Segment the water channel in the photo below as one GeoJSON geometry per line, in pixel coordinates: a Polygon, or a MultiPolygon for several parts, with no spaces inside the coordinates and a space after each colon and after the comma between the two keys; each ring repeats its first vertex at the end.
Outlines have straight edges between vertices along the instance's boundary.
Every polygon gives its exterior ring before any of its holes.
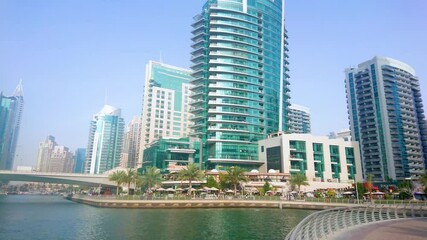
{"type": "Polygon", "coordinates": [[[27,239],[95,239],[99,240],[106,239],[224,239],[283,239],[294,226],[306,216],[313,212],[313,210],[276,209],[183,209],[120,209],[98,208],[72,202],[57,196],[9,195],[0,197],[0,239],[16,240],[27,239]]]}

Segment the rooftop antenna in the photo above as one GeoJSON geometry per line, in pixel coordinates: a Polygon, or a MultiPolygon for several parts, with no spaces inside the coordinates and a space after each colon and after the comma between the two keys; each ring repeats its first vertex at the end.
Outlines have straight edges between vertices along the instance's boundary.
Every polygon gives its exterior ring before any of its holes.
{"type": "Polygon", "coordinates": [[[23,92],[22,79],[20,79],[19,83],[15,89],[13,95],[14,96],[23,96],[23,92]]]}

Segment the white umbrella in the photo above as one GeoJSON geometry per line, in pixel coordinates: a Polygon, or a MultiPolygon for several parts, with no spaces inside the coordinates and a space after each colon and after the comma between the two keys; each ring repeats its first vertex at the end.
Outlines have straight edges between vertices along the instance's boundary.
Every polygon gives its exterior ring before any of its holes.
{"type": "Polygon", "coordinates": [[[220,189],[218,189],[214,187],[210,188],[211,191],[218,191],[220,189]]]}
{"type": "Polygon", "coordinates": [[[172,188],[169,188],[165,190],[169,192],[170,191],[174,192],[176,190],[172,188]]]}
{"type": "Polygon", "coordinates": [[[232,190],[227,190],[226,193],[234,193],[234,191],[232,190]]]}
{"type": "Polygon", "coordinates": [[[177,188],[176,191],[183,191],[185,189],[179,188],[177,188]]]}
{"type": "Polygon", "coordinates": [[[165,189],[163,188],[159,188],[155,190],[159,191],[165,191],[165,189]]]}

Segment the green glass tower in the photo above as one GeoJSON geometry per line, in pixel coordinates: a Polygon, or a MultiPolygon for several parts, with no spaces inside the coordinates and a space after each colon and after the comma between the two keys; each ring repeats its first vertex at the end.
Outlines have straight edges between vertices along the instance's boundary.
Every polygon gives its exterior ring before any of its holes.
{"type": "Polygon", "coordinates": [[[12,170],[14,162],[15,155],[19,133],[24,103],[22,83],[20,82],[16,88],[12,96],[4,96],[0,91],[0,170],[12,170]]]}
{"type": "Polygon", "coordinates": [[[203,7],[202,13],[194,17],[193,29],[192,62],[193,75],[192,102],[193,126],[194,134],[202,140],[203,146],[201,153],[207,169],[222,169],[232,166],[240,166],[248,169],[257,168],[263,163],[258,160],[257,142],[265,137],[270,133],[288,130],[288,124],[289,88],[287,36],[284,24],[284,2],[280,0],[209,0],[203,7]]]}

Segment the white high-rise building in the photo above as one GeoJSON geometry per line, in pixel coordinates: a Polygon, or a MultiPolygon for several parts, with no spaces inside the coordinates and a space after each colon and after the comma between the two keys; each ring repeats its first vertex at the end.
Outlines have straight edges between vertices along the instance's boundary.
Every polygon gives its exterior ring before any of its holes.
{"type": "Polygon", "coordinates": [[[46,136],[48,137],[44,141],[39,143],[39,148],[37,158],[37,162],[36,171],[41,172],[47,172],[49,168],[50,162],[50,158],[52,154],[53,150],[57,144],[54,137],[52,136],[46,136]]]}
{"type": "Polygon", "coordinates": [[[50,158],[50,162],[47,173],[48,172],[73,173],[74,162],[73,159],[73,155],[69,150],[67,147],[61,146],[55,146],[51,154],[50,158]]]}
{"type": "Polygon", "coordinates": [[[426,171],[427,155],[427,128],[421,96],[420,83],[413,68],[402,62],[387,57],[376,57],[360,64],[354,68],[345,69],[345,78],[350,128],[353,141],[359,141],[365,177],[370,173],[375,181],[403,180],[407,178],[416,179],[426,171]]]}
{"type": "Polygon", "coordinates": [[[41,172],[69,173],[73,172],[74,161],[73,160],[73,155],[66,146],[58,146],[53,136],[48,136],[45,141],[39,144],[39,149],[37,158],[37,162],[36,171],[41,172]]]}
{"type": "Polygon", "coordinates": [[[190,89],[191,71],[166,64],[150,61],[146,68],[146,75],[144,96],[142,114],[142,120],[140,140],[139,161],[139,165],[141,165],[143,156],[143,151],[146,145],[154,141],[164,137],[173,138],[187,137],[190,132],[190,122],[189,103],[190,89]]]}
{"type": "Polygon", "coordinates": [[[289,122],[289,132],[294,133],[310,133],[311,131],[310,115],[310,111],[309,108],[302,106],[294,104],[289,105],[289,116],[288,114],[289,122]]]}
{"type": "Polygon", "coordinates": [[[140,118],[135,116],[128,125],[126,131],[124,135],[124,141],[123,150],[121,156],[120,168],[121,167],[128,168],[132,168],[136,167],[136,164],[138,160],[139,151],[139,147],[141,119],[140,118]]]}
{"type": "Polygon", "coordinates": [[[105,105],[99,113],[94,115],[92,122],[91,120],[87,151],[85,172],[92,174],[100,174],[116,167],[119,165],[123,142],[124,122],[123,118],[121,118],[121,110],[112,106],[105,105]]]}

